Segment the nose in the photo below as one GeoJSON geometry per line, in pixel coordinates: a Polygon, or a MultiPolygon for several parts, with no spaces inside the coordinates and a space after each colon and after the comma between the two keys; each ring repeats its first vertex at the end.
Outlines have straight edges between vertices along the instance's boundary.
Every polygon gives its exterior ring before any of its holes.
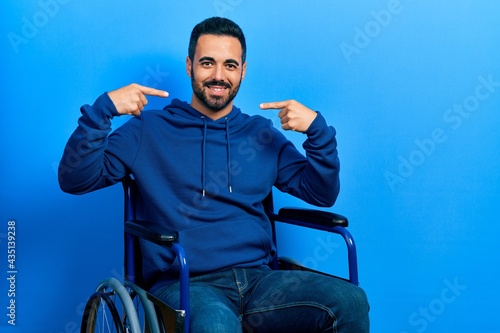
{"type": "Polygon", "coordinates": [[[214,67],[213,78],[214,80],[219,81],[224,81],[225,77],[223,68],[224,69],[222,65],[218,65],[214,67]]]}

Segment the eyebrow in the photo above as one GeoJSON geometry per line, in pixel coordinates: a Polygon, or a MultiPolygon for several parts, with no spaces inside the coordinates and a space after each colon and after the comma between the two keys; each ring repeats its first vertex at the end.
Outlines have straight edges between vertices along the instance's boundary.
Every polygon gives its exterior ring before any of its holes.
{"type": "MultiPolygon", "coordinates": [[[[205,56],[201,58],[200,57],[199,62],[208,61],[215,62],[215,59],[213,57],[205,56]]],[[[227,59],[226,61],[225,59],[225,63],[229,63],[234,64],[238,66],[239,66],[239,62],[233,59],[227,59]]]]}

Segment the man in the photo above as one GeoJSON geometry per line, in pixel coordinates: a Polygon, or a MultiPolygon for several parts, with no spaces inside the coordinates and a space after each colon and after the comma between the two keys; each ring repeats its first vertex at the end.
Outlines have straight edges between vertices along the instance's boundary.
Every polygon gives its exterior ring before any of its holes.
{"type": "MultiPolygon", "coordinates": [[[[192,32],[186,64],[187,73],[191,79],[193,92],[190,104],[175,99],[162,110],[143,111],[148,96],[167,97],[167,92],[134,84],[101,95],[92,106],[83,106],[79,125],[69,140],[60,165],[59,180],[62,190],[72,193],[85,193],[117,183],[132,173],[139,188],[137,215],[139,219],[165,225],[178,232],[180,244],[185,248],[190,266],[191,332],[368,332],[368,304],[364,292],[359,288],[341,280],[311,273],[272,271],[268,265],[275,252],[269,223],[261,203],[274,186],[317,206],[332,206],[339,192],[339,169],[334,128],[327,125],[322,115],[293,100],[260,104],[261,109],[278,109],[283,129],[305,133],[308,139],[302,144],[307,153],[306,159],[266,118],[244,114],[232,104],[246,73],[246,42],[242,31],[234,22],[223,18],[210,18],[197,25],[192,32]],[[136,115],[109,136],[112,117],[124,114],[136,115]]],[[[171,251],[152,244],[142,244],[145,279],[151,292],[171,306],[178,306],[178,267],[171,251]]]]}

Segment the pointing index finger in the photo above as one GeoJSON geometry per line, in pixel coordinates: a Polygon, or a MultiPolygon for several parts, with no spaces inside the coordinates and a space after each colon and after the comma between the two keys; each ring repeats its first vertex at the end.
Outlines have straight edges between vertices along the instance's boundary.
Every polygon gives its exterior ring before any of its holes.
{"type": "Polygon", "coordinates": [[[260,104],[260,108],[264,110],[273,109],[282,109],[286,107],[288,105],[289,101],[281,101],[279,102],[274,102],[262,103],[260,104]]]}
{"type": "Polygon", "coordinates": [[[143,86],[139,86],[139,90],[144,94],[149,96],[168,97],[168,92],[150,87],[143,86]]]}

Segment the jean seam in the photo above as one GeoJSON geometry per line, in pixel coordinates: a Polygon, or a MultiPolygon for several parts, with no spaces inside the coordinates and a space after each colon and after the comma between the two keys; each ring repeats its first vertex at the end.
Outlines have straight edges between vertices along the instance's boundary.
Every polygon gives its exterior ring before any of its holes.
{"type": "MultiPolygon", "coordinates": [[[[239,281],[238,279],[238,275],[235,271],[235,276],[238,287],[238,290],[240,293],[248,287],[248,281],[247,274],[245,269],[242,269],[244,281],[244,284],[242,286],[238,283],[242,281],[239,281]]],[[[234,272],[234,269],[233,270],[234,272]]]]}
{"type": "Polygon", "coordinates": [[[332,333],[337,333],[337,318],[333,312],[327,307],[321,304],[313,302],[295,302],[293,303],[289,303],[277,306],[273,306],[264,308],[260,308],[251,310],[244,313],[243,316],[246,316],[251,314],[267,312],[277,310],[289,308],[294,307],[306,306],[318,308],[327,312],[333,319],[332,333]]]}
{"type": "Polygon", "coordinates": [[[243,272],[243,277],[244,281],[243,282],[243,286],[241,286],[241,282],[242,283],[239,279],[239,275],[235,268],[232,269],[233,273],[235,282],[237,286],[237,290],[239,295],[239,307],[240,317],[243,318],[243,317],[242,313],[244,308],[244,304],[243,297],[244,299],[243,290],[245,290],[248,286],[248,280],[245,268],[240,271],[243,272]]]}

